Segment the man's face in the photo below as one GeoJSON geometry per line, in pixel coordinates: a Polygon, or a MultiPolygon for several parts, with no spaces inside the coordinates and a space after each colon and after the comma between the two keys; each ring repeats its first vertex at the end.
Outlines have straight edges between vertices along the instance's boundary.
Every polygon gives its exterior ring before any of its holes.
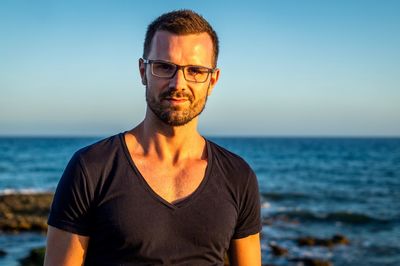
{"type": "MultiPolygon", "coordinates": [[[[179,126],[184,125],[189,122],[200,114],[204,108],[208,96],[211,92],[219,77],[219,70],[209,76],[205,83],[188,82],[185,78],[182,69],[178,70],[173,78],[162,78],[151,75],[151,65],[140,62],[140,70],[143,84],[146,85],[146,100],[149,108],[160,120],[169,125],[174,126],[179,126]]],[[[213,45],[210,37],[207,33],[184,35],[178,35],[163,31],[157,31],[153,38],[151,48],[147,59],[167,61],[179,65],[197,65],[212,68],[213,45]]]]}

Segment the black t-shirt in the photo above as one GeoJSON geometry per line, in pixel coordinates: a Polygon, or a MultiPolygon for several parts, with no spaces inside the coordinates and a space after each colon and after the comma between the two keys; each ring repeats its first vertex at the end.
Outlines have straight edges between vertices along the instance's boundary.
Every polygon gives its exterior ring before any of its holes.
{"type": "Polygon", "coordinates": [[[141,175],[130,156],[124,140],[124,134],[122,133],[79,150],[71,159],[58,185],[51,208],[48,224],[69,232],[90,237],[85,265],[223,265],[224,254],[228,248],[231,240],[257,233],[261,230],[260,213],[260,202],[256,177],[246,162],[238,156],[207,140],[208,162],[204,178],[197,189],[186,198],[174,204],[169,203],[154,192],[141,175]]]}

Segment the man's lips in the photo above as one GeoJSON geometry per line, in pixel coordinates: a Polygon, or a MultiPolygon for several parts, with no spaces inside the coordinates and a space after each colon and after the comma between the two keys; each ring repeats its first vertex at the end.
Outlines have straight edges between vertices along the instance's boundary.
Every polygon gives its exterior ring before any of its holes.
{"type": "Polygon", "coordinates": [[[166,97],[163,99],[171,103],[177,104],[186,102],[189,100],[186,98],[180,98],[170,97],[166,97]]]}

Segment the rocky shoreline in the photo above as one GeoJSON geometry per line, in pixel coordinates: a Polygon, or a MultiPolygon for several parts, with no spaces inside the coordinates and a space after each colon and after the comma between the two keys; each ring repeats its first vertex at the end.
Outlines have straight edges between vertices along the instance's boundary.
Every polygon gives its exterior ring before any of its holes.
{"type": "Polygon", "coordinates": [[[46,232],[47,228],[47,218],[50,208],[51,203],[54,195],[50,193],[41,193],[39,194],[20,194],[0,195],[0,232],[22,232],[27,231],[46,232]]]}
{"type": "MultiPolygon", "coordinates": [[[[48,193],[40,193],[38,194],[20,194],[0,195],[0,233],[39,232],[45,233],[47,229],[47,218],[52,200],[54,194],[48,193]]],[[[274,242],[269,242],[268,246],[272,255],[286,260],[294,265],[317,266],[328,266],[333,265],[330,261],[306,257],[302,258],[292,257],[287,249],[274,242]]],[[[343,235],[335,235],[327,239],[316,238],[311,236],[304,236],[293,240],[299,247],[306,246],[322,246],[330,249],[337,245],[347,245],[351,242],[343,235]]],[[[43,265],[44,248],[32,249],[28,256],[20,261],[21,265],[43,265]]],[[[0,249],[0,257],[7,255],[5,251],[0,249]]],[[[267,264],[264,266],[271,266],[274,264],[267,264]]]]}

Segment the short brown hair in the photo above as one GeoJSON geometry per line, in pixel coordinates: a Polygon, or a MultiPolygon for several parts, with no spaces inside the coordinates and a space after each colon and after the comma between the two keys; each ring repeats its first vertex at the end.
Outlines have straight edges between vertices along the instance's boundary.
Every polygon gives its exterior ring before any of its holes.
{"type": "Polygon", "coordinates": [[[216,33],[209,23],[200,15],[191,10],[184,9],[170,12],[163,14],[156,19],[149,25],[147,29],[144,43],[143,58],[147,58],[148,54],[150,53],[151,43],[154,36],[157,31],[162,30],[170,32],[174,34],[181,35],[193,34],[202,33],[208,33],[212,40],[213,44],[213,67],[216,67],[219,50],[219,44],[218,37],[216,33]]]}

